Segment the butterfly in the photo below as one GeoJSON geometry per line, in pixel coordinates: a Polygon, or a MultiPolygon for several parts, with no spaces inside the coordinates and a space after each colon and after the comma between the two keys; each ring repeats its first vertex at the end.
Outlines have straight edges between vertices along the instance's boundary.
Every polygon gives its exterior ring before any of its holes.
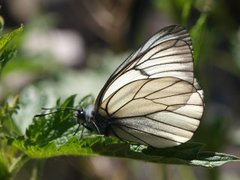
{"type": "Polygon", "coordinates": [[[162,148],[176,146],[189,141],[198,127],[202,116],[204,107],[203,98],[203,93],[194,77],[193,50],[191,39],[186,29],[177,25],[172,25],[162,29],[145,42],[142,46],[130,55],[115,71],[109,78],[97,97],[95,104],[90,106],[85,109],[80,109],[77,116],[80,123],[88,129],[107,136],[111,135],[116,136],[122,140],[149,146],[158,148],[162,148]]]}

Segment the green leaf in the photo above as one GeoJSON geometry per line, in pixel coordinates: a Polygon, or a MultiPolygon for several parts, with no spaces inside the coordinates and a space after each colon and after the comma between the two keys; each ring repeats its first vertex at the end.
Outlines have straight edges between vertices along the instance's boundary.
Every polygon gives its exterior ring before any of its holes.
{"type": "Polygon", "coordinates": [[[26,132],[26,134],[29,143],[36,145],[44,146],[53,140],[61,136],[68,131],[68,129],[77,124],[74,118],[73,111],[70,109],[74,107],[73,106],[75,95],[68,97],[60,106],[60,100],[57,101],[55,111],[53,108],[51,112],[50,111],[50,116],[46,116],[46,114],[42,114],[35,116],[33,120],[35,122],[34,123],[30,125],[26,132]]]}
{"type": "Polygon", "coordinates": [[[98,135],[91,135],[93,136],[86,137],[79,140],[76,136],[69,139],[63,144],[59,146],[56,142],[52,141],[45,145],[44,146],[32,145],[26,142],[25,138],[14,140],[13,145],[21,150],[25,153],[32,158],[44,158],[63,155],[78,155],[93,156],[100,155],[113,157],[126,158],[145,161],[149,162],[169,164],[175,164],[190,165],[206,167],[217,167],[229,162],[240,161],[239,157],[227,154],[221,153],[201,151],[202,145],[193,143],[187,143],[181,146],[163,149],[159,149],[148,147],[144,147],[135,145],[131,145],[127,143],[123,142],[116,138],[112,137],[106,137],[98,135]]]}
{"type": "Polygon", "coordinates": [[[182,25],[186,26],[189,21],[190,15],[191,15],[191,11],[193,7],[195,0],[189,0],[187,1],[183,1],[182,4],[182,15],[181,19],[182,25]]]}
{"type": "Polygon", "coordinates": [[[0,73],[4,67],[10,59],[11,59],[15,56],[16,52],[16,42],[17,38],[19,38],[23,30],[23,27],[21,27],[17,29],[6,34],[0,37],[0,73]]]}
{"type": "MultiPolygon", "coordinates": [[[[104,156],[126,158],[145,161],[149,162],[171,164],[178,164],[199,166],[206,167],[215,167],[220,166],[228,162],[240,161],[239,157],[222,153],[202,151],[204,145],[197,143],[186,143],[182,145],[174,147],[161,149],[128,143],[121,140],[115,137],[105,137],[107,136],[93,134],[83,127],[75,134],[78,125],[76,119],[74,103],[75,96],[71,96],[62,103],[58,99],[56,111],[52,108],[49,115],[46,113],[35,117],[33,124],[29,126],[25,136],[20,136],[15,139],[9,139],[10,144],[23,152],[31,158],[46,158],[55,156],[68,155],[100,156],[104,156]]],[[[85,100],[89,98],[86,97],[85,100]]]]}
{"type": "Polygon", "coordinates": [[[0,16],[0,33],[3,29],[4,25],[4,20],[2,16],[0,16]]]}
{"type": "Polygon", "coordinates": [[[198,63],[198,60],[200,56],[202,51],[203,45],[206,41],[205,37],[206,31],[206,23],[208,15],[207,13],[202,13],[195,25],[193,26],[191,30],[191,34],[193,38],[194,50],[194,55],[195,63],[198,63]]]}
{"type": "Polygon", "coordinates": [[[9,179],[10,175],[9,171],[8,170],[8,165],[6,157],[6,156],[7,155],[2,152],[0,152],[0,179],[9,179]]]}
{"type": "Polygon", "coordinates": [[[205,151],[207,152],[200,152],[198,155],[198,159],[196,159],[192,160],[192,164],[199,166],[208,167],[213,168],[211,167],[216,167],[224,165],[225,163],[232,162],[239,162],[240,160],[240,158],[236,156],[224,153],[213,152],[209,152],[205,151]]]}
{"type": "Polygon", "coordinates": [[[19,130],[12,118],[13,114],[16,114],[19,108],[19,97],[17,96],[13,98],[10,100],[9,98],[9,102],[7,102],[2,105],[0,105],[0,137],[9,136],[11,137],[12,136],[15,134],[19,134],[19,130]]]}

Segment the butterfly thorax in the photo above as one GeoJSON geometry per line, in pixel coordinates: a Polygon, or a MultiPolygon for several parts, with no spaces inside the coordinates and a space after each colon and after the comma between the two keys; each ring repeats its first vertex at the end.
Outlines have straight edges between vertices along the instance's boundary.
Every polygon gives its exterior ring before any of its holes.
{"type": "Polygon", "coordinates": [[[79,113],[77,114],[80,114],[78,119],[82,119],[83,122],[82,123],[85,127],[91,131],[94,131],[100,134],[108,135],[107,134],[108,128],[109,126],[105,118],[104,118],[100,115],[94,111],[94,105],[89,105],[88,107],[84,109],[79,113]]]}
{"type": "Polygon", "coordinates": [[[98,128],[100,134],[107,135],[107,136],[113,134],[111,133],[110,122],[112,122],[108,119],[107,119],[104,117],[97,113],[95,113],[94,118],[94,122],[98,128]]]}

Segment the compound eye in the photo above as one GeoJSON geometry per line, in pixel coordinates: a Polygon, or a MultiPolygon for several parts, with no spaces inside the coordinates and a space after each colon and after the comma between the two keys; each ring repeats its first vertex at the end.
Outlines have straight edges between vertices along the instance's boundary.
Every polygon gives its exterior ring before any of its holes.
{"type": "Polygon", "coordinates": [[[79,109],[77,112],[77,119],[79,120],[83,120],[84,122],[85,118],[85,115],[86,117],[84,110],[83,109],[79,109]]]}

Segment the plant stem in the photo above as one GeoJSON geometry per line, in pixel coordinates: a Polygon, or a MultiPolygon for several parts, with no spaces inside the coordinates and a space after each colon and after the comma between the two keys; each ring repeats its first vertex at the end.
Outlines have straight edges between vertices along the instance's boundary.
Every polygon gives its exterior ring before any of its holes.
{"type": "Polygon", "coordinates": [[[10,173],[13,178],[20,169],[21,169],[24,164],[30,160],[30,159],[27,155],[23,154],[21,155],[13,161],[12,165],[9,167],[9,173],[10,173]]]}

